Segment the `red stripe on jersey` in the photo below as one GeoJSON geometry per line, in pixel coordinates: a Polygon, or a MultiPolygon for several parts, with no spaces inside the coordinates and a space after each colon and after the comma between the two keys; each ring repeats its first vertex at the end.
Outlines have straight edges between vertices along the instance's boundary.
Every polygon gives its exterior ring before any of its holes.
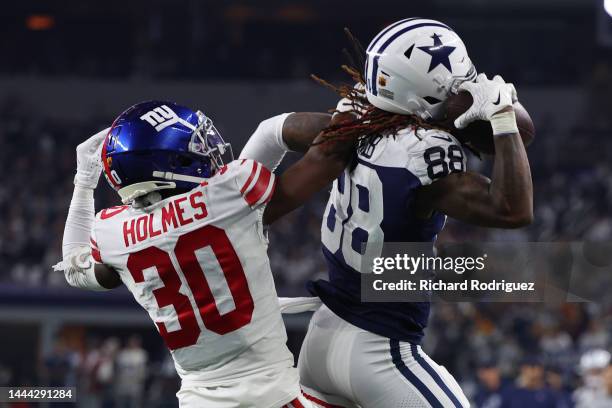
{"type": "Polygon", "coordinates": [[[241,194],[243,194],[246,192],[245,191],[250,184],[256,173],[257,168],[258,164],[257,162],[253,161],[253,166],[249,177],[248,178],[246,182],[240,190],[241,194]]]}
{"type": "Polygon", "coordinates": [[[97,248],[93,247],[91,249],[91,253],[94,260],[99,263],[103,263],[101,259],[101,255],[99,250],[97,248]]]}
{"type": "Polygon", "coordinates": [[[291,405],[295,408],[304,408],[303,404],[296,398],[291,403],[291,405]]]}
{"type": "Polygon", "coordinates": [[[302,391],[302,393],[306,399],[307,399],[319,405],[324,408],[344,408],[341,406],[337,405],[333,405],[321,400],[302,391]]]}
{"type": "Polygon", "coordinates": [[[270,191],[263,201],[264,205],[265,204],[269,203],[272,198],[273,197],[276,186],[276,179],[274,179],[272,187],[270,190],[270,191]]]}
{"type": "Polygon", "coordinates": [[[97,249],[98,248],[98,244],[97,243],[94,239],[90,237],[90,241],[92,246],[97,249]]]}
{"type": "Polygon", "coordinates": [[[250,206],[254,206],[263,196],[267,191],[270,184],[271,172],[263,166],[261,166],[261,170],[258,178],[253,188],[246,194],[245,198],[247,202],[250,206]]]}
{"type": "Polygon", "coordinates": [[[101,220],[105,220],[110,218],[128,209],[129,208],[128,204],[123,206],[116,206],[105,209],[104,209],[100,212],[100,216],[101,220]]]}

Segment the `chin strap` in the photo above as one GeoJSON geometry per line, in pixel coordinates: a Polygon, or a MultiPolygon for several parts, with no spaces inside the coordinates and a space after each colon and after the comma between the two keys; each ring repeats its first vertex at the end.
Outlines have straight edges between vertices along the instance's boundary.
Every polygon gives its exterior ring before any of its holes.
{"type": "Polygon", "coordinates": [[[145,182],[135,183],[122,188],[118,192],[124,204],[130,204],[136,199],[143,196],[155,191],[167,189],[172,189],[176,187],[176,184],[172,182],[156,181],[149,181],[145,182]]]}
{"type": "Polygon", "coordinates": [[[185,175],[169,172],[153,171],[153,177],[162,178],[167,180],[186,181],[184,182],[200,183],[207,180],[205,178],[201,178],[192,176],[185,175]]]}
{"type": "Polygon", "coordinates": [[[118,192],[124,204],[129,204],[138,198],[147,195],[152,192],[162,190],[176,188],[176,183],[172,181],[181,181],[199,184],[207,180],[206,179],[197,177],[180,174],[169,172],[153,171],[152,177],[164,179],[170,181],[149,181],[132,184],[121,189],[118,192]]]}

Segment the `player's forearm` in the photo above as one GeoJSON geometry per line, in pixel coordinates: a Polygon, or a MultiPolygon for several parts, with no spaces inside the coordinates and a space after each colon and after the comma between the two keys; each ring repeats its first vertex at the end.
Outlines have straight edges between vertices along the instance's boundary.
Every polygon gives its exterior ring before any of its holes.
{"type": "Polygon", "coordinates": [[[330,124],[331,119],[331,115],[324,113],[302,112],[297,112],[289,115],[286,119],[283,126],[283,138],[290,150],[304,153],[308,150],[319,133],[330,124]]]}
{"type": "Polygon", "coordinates": [[[350,141],[325,141],[321,134],[314,140],[312,145],[303,158],[293,165],[279,177],[274,194],[264,213],[264,224],[270,224],[285,214],[290,212],[306,202],[316,193],[324,188],[341,174],[346,167],[352,155],[354,143],[350,141]]]}
{"type": "Polygon", "coordinates": [[[496,152],[492,180],[478,173],[470,172],[452,174],[422,188],[417,198],[416,205],[424,215],[430,216],[429,209],[434,209],[459,220],[475,225],[492,228],[520,228],[532,222],[532,186],[528,160],[519,135],[502,135],[496,142],[496,152]]]}
{"type": "Polygon", "coordinates": [[[492,180],[485,193],[479,190],[475,196],[478,203],[489,204],[490,210],[483,210],[483,218],[491,218],[496,222],[507,228],[520,227],[529,224],[533,219],[532,200],[533,195],[531,176],[526,152],[519,133],[513,106],[518,100],[516,89],[511,83],[506,83],[498,74],[490,81],[485,74],[481,72],[474,81],[467,81],[462,83],[458,89],[471,93],[473,101],[471,107],[455,120],[455,125],[458,129],[462,129],[475,120],[485,120],[490,122],[495,144],[495,159],[492,180]]]}
{"type": "Polygon", "coordinates": [[[285,113],[262,121],[247,142],[240,155],[239,159],[251,159],[259,162],[272,171],[279,165],[288,151],[306,152],[318,134],[330,123],[331,115],[322,113],[285,113]]]}
{"type": "MultiPolygon", "coordinates": [[[[286,188],[294,190],[291,195],[296,202],[296,206],[308,200],[312,195],[321,190],[338,177],[345,169],[352,155],[354,143],[350,141],[343,141],[325,140],[324,135],[319,135],[310,143],[312,144],[300,162],[289,170],[295,173],[299,172],[304,181],[301,183],[294,183],[286,188]]],[[[283,176],[285,179],[286,172],[283,176]]]]}
{"type": "Polygon", "coordinates": [[[347,163],[340,158],[327,160],[322,160],[319,153],[309,155],[308,152],[303,158],[282,174],[278,180],[272,200],[265,209],[263,221],[267,225],[272,223],[284,215],[294,210],[302,205],[306,202],[315,194],[320,191],[340,175],[347,163]]]}
{"type": "Polygon", "coordinates": [[[64,258],[69,254],[80,247],[89,245],[89,240],[95,217],[94,200],[94,190],[90,188],[77,185],[75,186],[65,225],[62,243],[62,253],[64,258]]]}
{"type": "Polygon", "coordinates": [[[493,207],[499,216],[504,218],[511,226],[518,227],[529,225],[533,219],[533,189],[530,169],[527,154],[520,136],[517,132],[516,134],[495,136],[495,148],[496,152],[490,189],[493,207]]]}
{"type": "Polygon", "coordinates": [[[77,185],[76,184],[71,202],[65,226],[62,245],[63,260],[54,266],[54,270],[63,271],[66,281],[73,287],[96,291],[102,291],[114,288],[99,280],[100,275],[97,270],[91,253],[90,238],[95,216],[93,189],[77,185]]]}

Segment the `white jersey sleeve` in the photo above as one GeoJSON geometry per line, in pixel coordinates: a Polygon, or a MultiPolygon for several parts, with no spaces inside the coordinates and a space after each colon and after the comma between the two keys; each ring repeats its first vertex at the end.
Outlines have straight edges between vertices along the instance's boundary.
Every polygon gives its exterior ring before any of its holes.
{"type": "Polygon", "coordinates": [[[409,151],[409,157],[407,165],[407,169],[417,177],[418,177],[422,185],[428,185],[435,181],[452,173],[463,172],[466,170],[466,156],[458,140],[449,133],[438,130],[420,130],[416,136],[420,140],[409,151]]]}
{"type": "Polygon", "coordinates": [[[286,153],[290,150],[283,138],[283,127],[286,120],[290,113],[285,113],[262,121],[258,127],[249,139],[241,152],[239,159],[252,159],[261,163],[269,169],[274,171],[282,161],[286,153]]]}
{"type": "Polygon", "coordinates": [[[276,181],[276,176],[268,169],[259,162],[249,159],[243,159],[238,161],[239,165],[234,165],[233,171],[233,175],[236,185],[239,190],[241,195],[248,205],[253,209],[263,208],[269,202],[273,195],[276,181]]]}
{"type": "Polygon", "coordinates": [[[100,250],[98,246],[95,228],[92,228],[90,236],[90,246],[92,258],[93,259],[95,263],[102,264],[103,262],[101,258],[101,255],[100,250]]]}

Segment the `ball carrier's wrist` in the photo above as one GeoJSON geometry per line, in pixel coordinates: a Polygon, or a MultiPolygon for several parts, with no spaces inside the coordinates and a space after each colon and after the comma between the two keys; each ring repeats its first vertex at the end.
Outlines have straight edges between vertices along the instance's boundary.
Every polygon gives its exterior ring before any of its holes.
{"type": "Polygon", "coordinates": [[[492,115],[490,122],[492,127],[494,136],[500,136],[518,134],[519,132],[516,120],[515,112],[513,108],[509,108],[501,111],[492,115]]]}
{"type": "Polygon", "coordinates": [[[82,180],[78,175],[75,175],[73,182],[75,189],[90,190],[93,192],[97,187],[97,180],[96,182],[90,181],[92,180],[86,181],[82,180]]]}

